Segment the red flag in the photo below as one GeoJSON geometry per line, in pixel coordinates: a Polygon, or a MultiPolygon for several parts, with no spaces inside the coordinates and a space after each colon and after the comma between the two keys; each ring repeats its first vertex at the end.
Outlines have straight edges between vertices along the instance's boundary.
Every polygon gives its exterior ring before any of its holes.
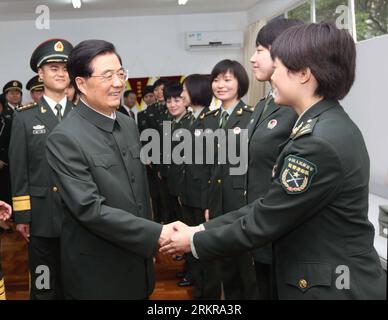
{"type": "Polygon", "coordinates": [[[128,85],[129,89],[135,92],[137,99],[138,106],[141,106],[142,100],[142,94],[145,86],[147,86],[150,79],[150,77],[145,77],[143,78],[129,78],[128,81],[128,85]]]}

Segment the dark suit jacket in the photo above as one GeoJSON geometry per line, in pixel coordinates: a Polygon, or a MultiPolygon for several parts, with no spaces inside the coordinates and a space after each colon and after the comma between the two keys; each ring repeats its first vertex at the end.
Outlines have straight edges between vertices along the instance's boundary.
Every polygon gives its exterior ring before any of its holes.
{"type": "MultiPolygon", "coordinates": [[[[215,143],[215,164],[210,166],[210,174],[208,200],[208,204],[210,219],[239,208],[246,204],[245,193],[245,174],[239,175],[231,175],[230,168],[238,166],[231,163],[228,154],[229,152],[228,147],[230,142],[228,138],[228,130],[233,133],[236,138],[235,145],[238,155],[241,151],[240,137],[242,129],[246,129],[252,115],[252,108],[246,106],[244,102],[240,101],[228,119],[224,129],[226,134],[224,139],[221,139],[215,143]],[[220,155],[221,146],[226,146],[226,162],[223,164],[220,155]]],[[[205,128],[211,128],[213,131],[218,129],[221,114],[221,110],[217,110],[204,118],[205,128]]],[[[205,152],[211,152],[210,149],[205,152]]],[[[246,163],[241,166],[245,167],[246,163]]]]}
{"type": "Polygon", "coordinates": [[[130,117],[134,118],[135,122],[136,121],[135,117],[135,113],[134,115],[133,111],[130,110],[130,112],[127,111],[125,107],[121,105],[118,110],[120,112],[123,114],[124,114],[130,117]]]}
{"type": "MultiPolygon", "coordinates": [[[[59,237],[61,229],[61,225],[63,217],[63,208],[53,183],[50,171],[45,154],[45,147],[47,138],[50,133],[58,123],[58,121],[52,110],[43,97],[42,97],[39,103],[32,103],[25,107],[20,108],[14,113],[9,152],[12,194],[13,200],[14,219],[16,223],[30,223],[30,231],[31,235],[43,237],[59,237]]],[[[64,113],[65,118],[73,107],[72,103],[68,101],[64,113]]]]}
{"type": "Polygon", "coordinates": [[[144,299],[150,295],[154,288],[153,259],[162,227],[158,224],[150,221],[151,213],[145,168],[140,159],[140,144],[138,131],[134,120],[117,112],[115,121],[98,113],[80,102],[76,109],[51,134],[47,143],[47,157],[54,174],[54,179],[59,190],[59,194],[65,205],[65,216],[61,237],[62,267],[64,290],[67,298],[84,299],[144,299]]]}
{"type": "Polygon", "coordinates": [[[280,299],[386,299],[386,275],[382,268],[377,254],[373,246],[374,229],[368,218],[369,157],[361,132],[337,102],[323,100],[310,108],[303,116],[278,158],[272,183],[264,199],[259,199],[237,211],[229,213],[235,221],[229,225],[230,218],[226,215],[205,224],[207,231],[194,234],[194,244],[199,257],[205,259],[215,256],[225,256],[263,246],[273,241],[277,292],[280,299]],[[344,265],[348,270],[350,290],[337,288],[344,265]],[[223,219],[228,223],[223,225],[223,219]]]}

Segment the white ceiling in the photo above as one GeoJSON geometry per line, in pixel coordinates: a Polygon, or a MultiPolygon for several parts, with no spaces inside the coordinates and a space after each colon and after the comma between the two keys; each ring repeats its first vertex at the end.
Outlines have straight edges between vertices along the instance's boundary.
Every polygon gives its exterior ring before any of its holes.
{"type": "Polygon", "coordinates": [[[82,0],[83,3],[81,9],[74,9],[70,0],[0,0],[0,21],[11,20],[35,20],[37,16],[35,10],[38,5],[47,5],[50,10],[50,15],[52,19],[71,19],[84,18],[107,17],[137,16],[160,15],[179,14],[208,13],[242,11],[248,10],[262,0],[189,0],[185,6],[178,6],[178,0],[82,0]]]}

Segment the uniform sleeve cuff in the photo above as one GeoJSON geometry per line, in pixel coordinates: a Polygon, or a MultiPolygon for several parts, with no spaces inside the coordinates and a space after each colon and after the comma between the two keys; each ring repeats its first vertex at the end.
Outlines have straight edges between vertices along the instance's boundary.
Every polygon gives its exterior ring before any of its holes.
{"type": "Polygon", "coordinates": [[[194,244],[193,237],[194,239],[194,235],[193,233],[190,237],[190,243],[191,251],[193,255],[196,259],[199,259],[199,257],[196,251],[194,244]]]}

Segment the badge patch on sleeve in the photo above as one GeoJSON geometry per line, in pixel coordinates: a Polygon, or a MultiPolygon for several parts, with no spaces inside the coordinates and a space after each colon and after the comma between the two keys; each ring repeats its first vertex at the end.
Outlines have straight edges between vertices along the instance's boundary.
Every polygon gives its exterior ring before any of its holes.
{"type": "Polygon", "coordinates": [[[302,158],[292,155],[290,155],[285,158],[283,167],[279,177],[282,186],[288,194],[299,194],[304,192],[309,189],[313,178],[318,171],[316,165],[302,158]]]}

